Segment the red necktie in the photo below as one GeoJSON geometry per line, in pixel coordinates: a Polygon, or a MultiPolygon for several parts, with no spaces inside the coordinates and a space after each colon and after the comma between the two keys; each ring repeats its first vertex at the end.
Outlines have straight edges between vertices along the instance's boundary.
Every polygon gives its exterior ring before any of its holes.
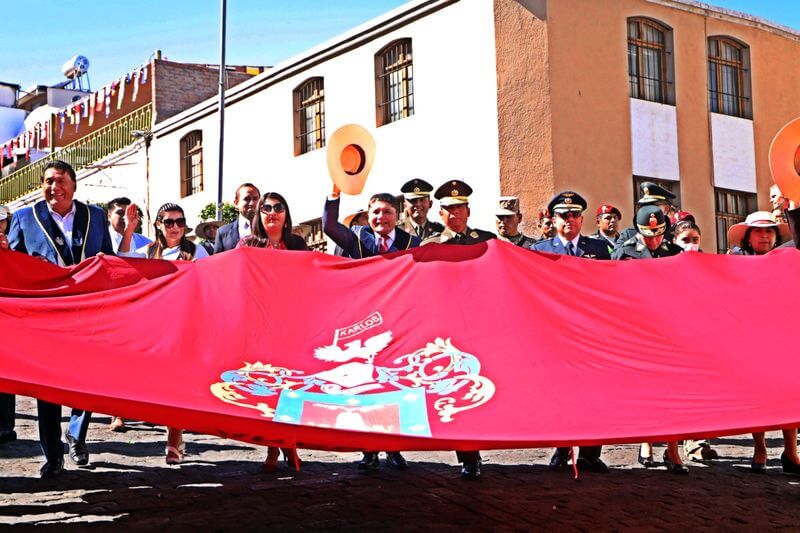
{"type": "Polygon", "coordinates": [[[380,239],[379,251],[381,254],[386,253],[389,251],[388,240],[388,238],[382,236],[378,238],[380,239]]]}

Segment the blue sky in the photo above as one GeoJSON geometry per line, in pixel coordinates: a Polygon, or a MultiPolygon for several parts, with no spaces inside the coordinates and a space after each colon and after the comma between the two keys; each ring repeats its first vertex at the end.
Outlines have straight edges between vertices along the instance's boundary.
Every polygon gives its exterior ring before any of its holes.
{"type": "MultiPolygon", "coordinates": [[[[19,18],[4,25],[0,33],[0,47],[6,51],[0,63],[0,80],[20,84],[24,88],[37,84],[52,84],[62,80],[61,65],[74,54],[86,55],[91,63],[89,74],[94,89],[98,88],[148,60],[154,49],[160,49],[169,60],[190,62],[217,63],[219,56],[219,0],[107,0],[103,2],[80,0],[35,0],[35,15],[26,24],[19,18]]],[[[272,65],[405,3],[400,0],[293,0],[228,0],[228,25],[227,56],[229,64],[272,65]]],[[[800,30],[800,9],[798,0],[715,0],[713,4],[757,15],[800,30]]]]}

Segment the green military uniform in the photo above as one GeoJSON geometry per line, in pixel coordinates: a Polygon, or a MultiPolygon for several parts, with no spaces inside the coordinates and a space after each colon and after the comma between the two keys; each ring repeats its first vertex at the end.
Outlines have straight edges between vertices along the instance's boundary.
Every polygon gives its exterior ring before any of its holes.
{"type": "MultiPolygon", "coordinates": [[[[423,240],[435,234],[440,233],[444,230],[444,225],[440,223],[431,221],[426,219],[425,223],[421,225],[417,225],[410,216],[406,216],[400,221],[399,227],[410,234],[418,237],[423,240]]],[[[408,181],[401,187],[401,191],[404,201],[412,201],[420,198],[429,199],[430,195],[433,191],[433,186],[426,181],[418,178],[415,178],[408,181]]]]}
{"type": "Polygon", "coordinates": [[[532,238],[519,233],[519,234],[513,237],[506,238],[501,236],[496,237],[500,240],[514,244],[514,245],[526,248],[531,248],[537,241],[532,238]]]}
{"type": "MultiPolygon", "coordinates": [[[[640,185],[640,199],[636,202],[640,207],[650,205],[655,205],[665,202],[669,203],[677,197],[674,194],[659,186],[651,182],[642,182],[640,185]]],[[[637,229],[635,225],[621,231],[615,246],[615,251],[637,235],[637,229]]],[[[672,241],[672,235],[671,228],[667,226],[664,236],[664,240],[668,242],[672,241]]]]}
{"type": "Polygon", "coordinates": [[[673,256],[683,252],[682,248],[665,240],[654,250],[649,250],[644,241],[644,237],[656,237],[664,235],[668,227],[667,218],[658,206],[652,205],[647,205],[639,208],[636,215],[636,224],[637,234],[618,245],[612,255],[612,259],[618,260],[635,259],[647,259],[673,256]]]}
{"type": "Polygon", "coordinates": [[[486,231],[467,227],[463,232],[459,233],[454,232],[446,227],[442,232],[433,235],[422,242],[422,245],[434,243],[449,244],[461,244],[466,245],[479,243],[498,238],[494,233],[486,231]]]}
{"type": "Polygon", "coordinates": [[[415,235],[422,240],[424,240],[435,234],[441,233],[445,229],[442,224],[428,220],[424,225],[417,225],[410,218],[406,218],[400,223],[399,227],[410,234],[415,235]]]}
{"type": "Polygon", "coordinates": [[[682,248],[670,242],[663,241],[659,247],[652,251],[647,248],[641,235],[637,234],[632,238],[627,240],[615,249],[612,258],[616,260],[656,258],[673,256],[683,252],[682,248]]]}

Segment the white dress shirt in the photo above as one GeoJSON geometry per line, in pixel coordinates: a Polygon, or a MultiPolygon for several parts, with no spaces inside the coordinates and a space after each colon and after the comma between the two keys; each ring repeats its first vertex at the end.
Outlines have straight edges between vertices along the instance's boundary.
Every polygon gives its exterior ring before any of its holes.
{"type": "Polygon", "coordinates": [[[66,240],[66,245],[71,248],[72,244],[72,234],[75,214],[76,212],[76,206],[73,200],[71,210],[63,217],[52,209],[48,203],[47,206],[53,219],[58,227],[60,229],[66,240]]]}
{"type": "Polygon", "coordinates": [[[239,239],[241,239],[252,234],[250,221],[240,215],[238,218],[239,239]]]}

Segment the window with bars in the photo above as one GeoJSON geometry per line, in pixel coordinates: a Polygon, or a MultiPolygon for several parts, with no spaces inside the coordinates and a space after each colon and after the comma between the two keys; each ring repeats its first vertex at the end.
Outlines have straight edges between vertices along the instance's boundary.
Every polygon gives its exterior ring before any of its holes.
{"type": "Polygon", "coordinates": [[[710,37],[708,42],[709,107],[711,112],[751,119],[749,92],[750,94],[748,62],[749,60],[748,47],[730,38],[722,37],[710,37]]]}
{"type": "Polygon", "coordinates": [[[180,139],[180,152],[181,164],[180,168],[181,180],[181,198],[203,191],[202,131],[198,130],[193,130],[180,139]]]}
{"type": "Polygon", "coordinates": [[[310,231],[305,238],[309,250],[319,251],[320,252],[325,253],[327,249],[327,243],[325,235],[323,231],[322,220],[320,217],[315,219],[309,220],[301,223],[301,225],[305,225],[310,227],[310,231]]]}
{"type": "Polygon", "coordinates": [[[717,248],[717,253],[726,253],[728,249],[734,246],[739,246],[740,243],[728,243],[727,238],[728,229],[734,224],[744,221],[748,214],[757,211],[757,195],[753,193],[749,193],[718,188],[715,188],[715,220],[716,226],[717,248]]]}
{"type": "Polygon", "coordinates": [[[413,115],[414,111],[413,76],[413,60],[411,39],[403,39],[391,42],[375,55],[376,77],[376,102],[377,126],[385,125],[413,115]]]}
{"type": "Polygon", "coordinates": [[[294,111],[294,152],[296,156],[321,148],[325,146],[325,114],[324,91],[324,81],[322,77],[317,77],[306,80],[293,91],[294,111]]]}
{"type": "Polygon", "coordinates": [[[672,33],[669,28],[653,20],[638,17],[628,19],[627,24],[628,40],[629,94],[633,98],[668,104],[674,104],[672,85],[673,71],[671,58],[672,46],[672,33]]]}

